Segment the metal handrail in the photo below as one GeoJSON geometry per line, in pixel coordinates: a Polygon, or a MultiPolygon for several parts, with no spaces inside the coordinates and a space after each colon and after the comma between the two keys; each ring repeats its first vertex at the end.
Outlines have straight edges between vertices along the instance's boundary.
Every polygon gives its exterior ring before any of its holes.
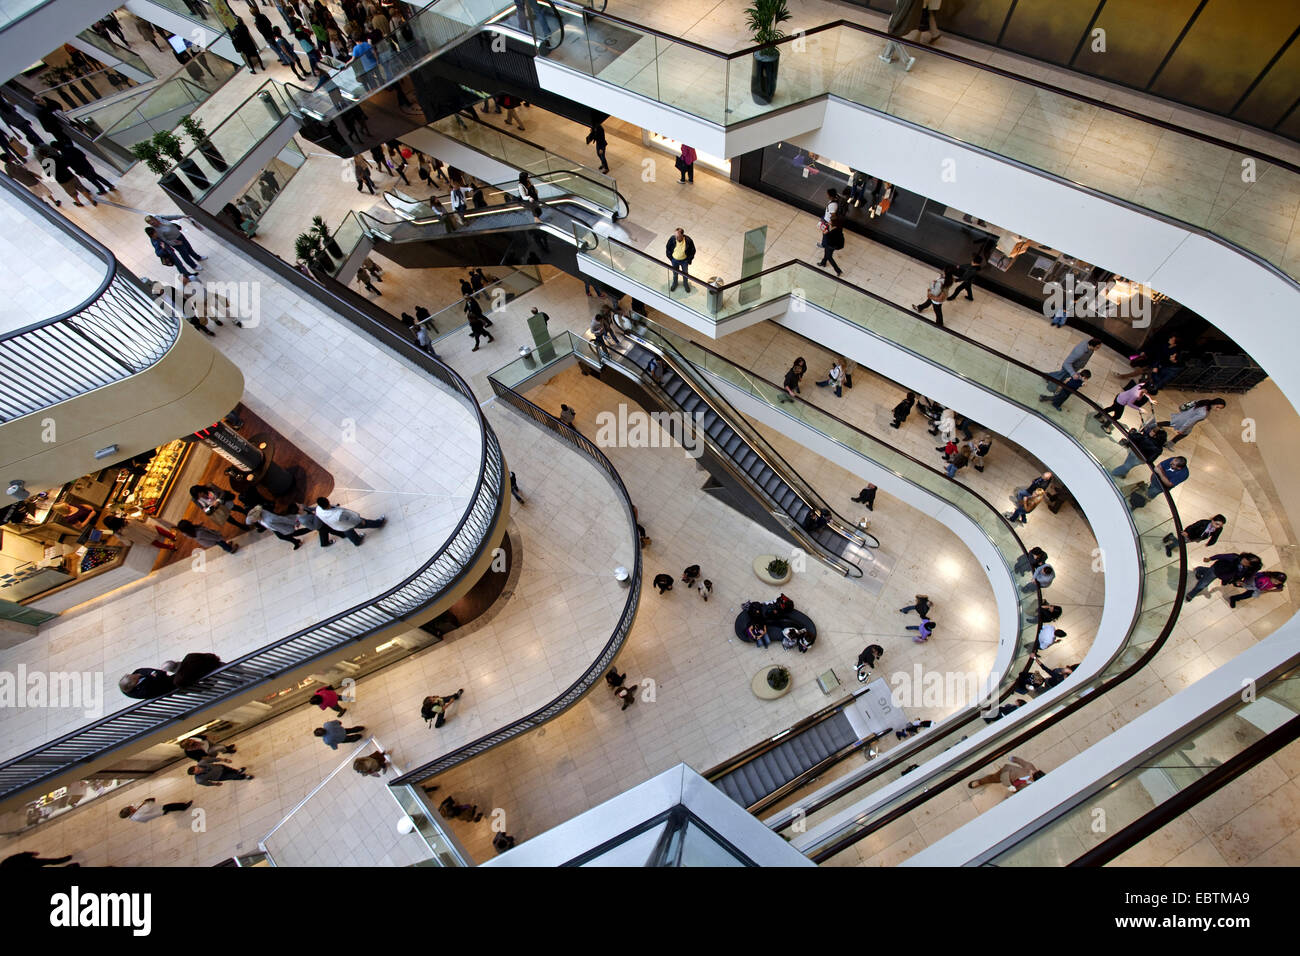
{"type": "MultiPolygon", "coordinates": [[[[840,19],[798,32],[776,43],[753,45],[729,53],[725,53],[609,13],[581,7],[588,18],[612,22],[635,32],[651,35],[670,43],[680,45],[717,59],[729,61],[746,57],[764,49],[779,49],[782,45],[806,41],[807,37],[838,28],[845,28],[917,50],[988,73],[1077,101],[1099,109],[1197,139],[1202,142],[1261,160],[1300,175],[1300,166],[1278,159],[1259,150],[1239,143],[1231,143],[1215,136],[1162,120],[1030,77],[1019,75],[998,67],[920,42],[893,36],[884,31],[851,21],[840,19]]],[[[565,0],[557,0],[563,6],[567,6],[565,0]]]]}
{"type": "MultiPolygon", "coordinates": [[[[407,619],[461,579],[477,558],[488,533],[499,521],[508,482],[500,446],[469,384],[449,366],[417,350],[409,349],[406,356],[453,391],[477,419],[481,433],[479,474],[466,511],[448,539],[417,571],[377,596],[228,663],[206,677],[199,687],[134,704],[0,764],[0,798],[66,771],[77,764],[86,764],[169,724],[188,720],[197,709],[208,707],[400,621],[407,619]]],[[[321,286],[313,290],[328,307],[364,330],[373,331],[373,324],[346,301],[321,286]]],[[[269,259],[269,254],[257,257],[274,270],[302,276],[282,261],[269,259]]]]}
{"type": "Polygon", "coordinates": [[[629,594],[618,622],[601,652],[583,674],[561,694],[539,709],[450,753],[423,764],[390,782],[391,787],[413,784],[439,774],[484,752],[519,736],[560,715],[587,693],[600,680],[624,644],[637,612],[642,584],[642,559],[631,497],[613,465],[598,447],[574,428],[559,421],[512,389],[489,375],[488,380],[497,398],[583,453],[600,467],[623,503],[632,542],[633,563],[628,584],[629,594]]]}
{"type": "MultiPolygon", "coordinates": [[[[846,527],[851,527],[803,477],[720,394],[695,371],[692,363],[678,352],[667,340],[647,328],[625,332],[628,337],[642,347],[659,354],[682,379],[680,365],[692,368],[690,384],[714,413],[740,435],[759,458],[810,506],[829,512],[836,520],[826,528],[846,540],[865,547],[861,537],[846,532],[846,527]],[[650,333],[665,343],[649,342],[637,332],[650,333]]],[[[782,511],[769,508],[769,512],[801,540],[812,545],[815,552],[826,552],[830,557],[816,555],[848,576],[862,577],[863,569],[822,545],[808,531],[789,519],[782,511]],[[858,570],[858,575],[852,575],[849,569],[858,570]]],[[[719,457],[723,466],[747,486],[755,489],[779,509],[776,499],[750,477],[742,473],[723,452],[719,457]]],[[[706,432],[704,438],[717,448],[717,443],[706,432]]],[[[651,382],[657,391],[666,394],[658,382],[651,382]]],[[[645,385],[645,376],[638,377],[645,385]]]]}

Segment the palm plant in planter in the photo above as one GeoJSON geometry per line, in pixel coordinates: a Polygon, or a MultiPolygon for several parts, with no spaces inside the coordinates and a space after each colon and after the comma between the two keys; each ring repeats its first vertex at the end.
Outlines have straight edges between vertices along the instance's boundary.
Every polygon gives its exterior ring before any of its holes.
{"type": "Polygon", "coordinates": [[[191,157],[185,157],[182,140],[170,130],[162,130],[153,135],[152,140],[161,155],[170,159],[185,175],[198,190],[205,191],[212,185],[201,168],[191,157]]]}
{"type": "Polygon", "coordinates": [[[783,666],[774,666],[767,672],[766,681],[769,687],[775,691],[780,691],[785,689],[789,685],[791,677],[789,670],[783,666]]]}
{"type": "Polygon", "coordinates": [[[211,141],[202,123],[191,115],[187,115],[181,119],[181,126],[193,144],[199,151],[212,165],[218,172],[226,170],[228,166],[223,155],[211,141]]]}
{"type": "Polygon", "coordinates": [[[778,579],[783,579],[789,571],[789,563],[784,559],[775,556],[766,566],[767,573],[772,577],[778,579]]]}
{"type": "Polygon", "coordinates": [[[319,238],[322,248],[336,259],[343,259],[343,252],[333,237],[323,217],[315,216],[312,220],[312,226],[308,233],[319,238]]]}
{"type": "Polygon", "coordinates": [[[332,270],[334,264],[329,255],[325,250],[321,238],[316,233],[308,231],[298,235],[295,240],[294,246],[295,256],[298,262],[308,267],[328,272],[332,270]]]}
{"type": "Polygon", "coordinates": [[[754,43],[764,48],[754,52],[751,77],[751,95],[757,105],[769,105],[775,96],[780,53],[775,45],[788,35],[778,26],[792,18],[786,0],[754,0],[753,5],[745,9],[746,23],[754,43]]]}
{"type": "Polygon", "coordinates": [[[176,194],[189,201],[193,201],[193,196],[187,187],[172,170],[172,163],[163,157],[153,140],[143,140],[130,147],[130,151],[137,160],[144,162],[149,170],[160,177],[160,183],[176,194]]]}

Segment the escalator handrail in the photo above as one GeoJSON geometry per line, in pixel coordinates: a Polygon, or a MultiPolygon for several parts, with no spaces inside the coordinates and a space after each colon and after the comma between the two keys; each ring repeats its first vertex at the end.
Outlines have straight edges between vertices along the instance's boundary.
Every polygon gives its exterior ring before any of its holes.
{"type": "MultiPolygon", "coordinates": [[[[614,193],[628,211],[620,215],[616,210],[612,211],[612,218],[616,220],[626,217],[630,212],[630,205],[625,197],[617,187],[616,182],[611,178],[609,184],[598,181],[590,175],[594,170],[561,156],[575,165],[572,169],[552,170],[548,172],[566,172],[593,184],[602,189],[608,189],[614,193]]],[[[545,153],[558,156],[550,150],[519,135],[515,132],[497,127],[479,117],[476,112],[474,116],[460,115],[463,121],[475,123],[495,133],[512,139],[532,149],[545,153]]],[[[471,143],[461,141],[462,145],[479,152],[483,151],[471,143]]],[[[455,139],[454,135],[439,130],[441,134],[455,139]]],[[[533,178],[539,178],[543,173],[529,174],[533,178]]],[[[492,156],[493,159],[504,162],[501,157],[492,156]]],[[[400,136],[398,141],[405,141],[400,136]]],[[[514,162],[506,164],[514,166],[514,162]]]]}
{"type": "Polygon", "coordinates": [[[866,692],[868,688],[863,686],[847,696],[805,717],[788,727],[708,769],[700,775],[710,782],[716,783],[718,779],[732,773],[741,766],[798,736],[807,730],[840,712],[855,701],[857,697],[866,692]]]}
{"type": "MultiPolygon", "coordinates": [[[[792,467],[750,423],[722,397],[720,393],[695,370],[693,364],[668,343],[661,345],[646,340],[640,333],[648,332],[662,338],[646,326],[625,333],[629,338],[648,350],[658,354],[674,366],[684,366],[692,370],[692,377],[688,380],[677,367],[673,368],[729,426],[739,434],[772,472],[776,474],[810,506],[814,506],[833,516],[834,520],[826,529],[855,544],[862,544],[857,537],[846,533],[846,527],[857,528],[845,521],[816,490],[812,488],[798,471],[792,467]]],[[[814,542],[821,551],[831,551],[800,526],[800,537],[814,542]]],[[[862,569],[836,554],[846,564],[862,569]]],[[[765,497],[775,502],[764,490],[765,497]]]]}
{"type": "Polygon", "coordinates": [[[920,51],[987,73],[1082,103],[1100,110],[1193,138],[1210,145],[1257,159],[1300,175],[1300,166],[1265,153],[1253,147],[1238,143],[1232,143],[1212,135],[1163,120],[1031,77],[1018,75],[1007,70],[920,42],[893,36],[884,31],[851,21],[841,19],[803,30],[776,43],[749,46],[737,51],[726,53],[612,14],[583,7],[588,17],[612,22],[634,32],[648,34],[673,44],[677,44],[714,58],[729,61],[751,56],[760,50],[773,49],[834,29],[845,28],[920,51]]]}
{"type": "MultiPolygon", "coordinates": [[[[527,204],[518,195],[519,180],[511,180],[500,183],[484,183],[477,188],[510,197],[509,201],[499,205],[467,210],[471,212],[483,212],[489,209],[496,210],[513,206],[520,209],[527,204]]],[[[570,192],[555,196],[540,198],[542,204],[550,204],[556,201],[567,201],[581,205],[585,203],[613,214],[616,210],[610,210],[586,196],[570,192]]],[[[550,180],[555,177],[568,176],[583,178],[581,174],[563,170],[553,170],[542,173],[530,174],[530,179],[552,185],[550,180]]],[[[436,198],[444,205],[450,207],[450,193],[445,194],[434,192],[430,198],[436,198]]],[[[394,208],[388,198],[395,190],[386,189],[383,195],[390,208],[394,208]]],[[[427,198],[415,202],[428,202],[427,198]]]]}
{"type": "MultiPolygon", "coordinates": [[[[743,472],[712,436],[703,431],[704,440],[717,450],[718,461],[730,474],[753,494],[771,505],[767,509],[774,520],[786,527],[790,535],[806,545],[807,552],[816,556],[848,577],[861,577],[864,573],[862,569],[819,542],[787,514],[774,497],[751,476],[743,472]]],[[[717,418],[733,430],[766,466],[807,504],[807,499],[787,477],[787,473],[763,456],[757,442],[751,441],[745,433],[734,426],[740,415],[721,397],[699,387],[696,375],[686,376],[679,366],[690,366],[690,362],[662,354],[662,350],[625,331],[629,339],[661,358],[696,395],[707,405],[717,418]]],[[[671,407],[681,407],[667,393],[661,384],[621,353],[607,348],[610,356],[617,356],[629,365],[630,369],[610,358],[605,359],[624,371],[632,373],[642,386],[661,396],[661,400],[671,407]]]]}

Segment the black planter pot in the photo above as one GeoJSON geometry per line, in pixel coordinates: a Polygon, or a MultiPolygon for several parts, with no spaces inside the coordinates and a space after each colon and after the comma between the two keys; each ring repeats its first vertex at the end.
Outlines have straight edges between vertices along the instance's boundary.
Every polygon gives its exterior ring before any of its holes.
{"type": "Polygon", "coordinates": [[[198,147],[200,152],[217,171],[225,171],[228,167],[223,155],[212,143],[206,143],[198,147]]]}
{"type": "Polygon", "coordinates": [[[161,177],[160,183],[173,192],[182,198],[188,201],[193,201],[194,197],[187,185],[172,171],[161,177]]]}
{"type": "Polygon", "coordinates": [[[751,96],[757,105],[769,105],[775,97],[780,55],[780,51],[773,48],[756,51],[753,55],[751,78],[751,96]]]}
{"type": "Polygon", "coordinates": [[[186,158],[179,163],[179,168],[196,188],[201,191],[207,191],[212,185],[201,167],[191,158],[186,158]]]}
{"type": "Polygon", "coordinates": [[[343,252],[341,248],[332,237],[327,237],[324,242],[324,248],[331,256],[338,260],[343,260],[343,252]]]}

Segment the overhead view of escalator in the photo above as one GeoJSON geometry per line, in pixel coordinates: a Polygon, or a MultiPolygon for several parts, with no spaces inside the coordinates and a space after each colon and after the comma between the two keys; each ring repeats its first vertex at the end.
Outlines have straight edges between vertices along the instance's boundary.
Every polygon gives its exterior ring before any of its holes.
{"type": "Polygon", "coordinates": [[[864,564],[872,561],[870,549],[879,545],[875,538],[838,515],[760,435],[704,381],[691,365],[665,345],[656,344],[634,332],[624,332],[618,345],[599,353],[604,363],[633,378],[667,411],[679,413],[685,421],[695,421],[705,440],[721,462],[796,544],[813,556],[848,577],[862,577],[864,564]],[[819,509],[829,520],[820,528],[809,519],[819,509]]]}

